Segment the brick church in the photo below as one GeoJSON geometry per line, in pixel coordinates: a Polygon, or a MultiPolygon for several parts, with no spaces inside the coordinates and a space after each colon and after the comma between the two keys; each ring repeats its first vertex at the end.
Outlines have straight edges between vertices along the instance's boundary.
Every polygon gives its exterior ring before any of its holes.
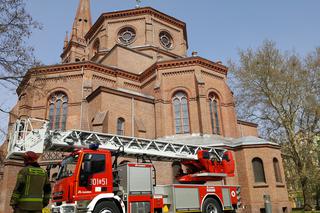
{"type": "MultiPolygon", "coordinates": [[[[226,178],[227,184],[241,185],[241,212],[264,212],[264,195],[270,195],[272,204],[273,212],[290,212],[291,208],[289,203],[282,162],[280,147],[276,144],[258,138],[257,128],[256,124],[237,119],[233,94],[227,83],[228,68],[220,62],[214,62],[199,56],[194,52],[191,57],[187,55],[188,43],[186,23],[150,7],[104,13],[92,24],[89,0],[80,0],[70,35],[65,38],[60,64],[38,67],[28,70],[17,90],[18,100],[12,111],[9,123],[9,129],[18,117],[34,117],[50,120],[50,129],[79,129],[145,138],[168,140],[186,143],[223,147],[232,151],[236,162],[235,177],[226,178]]],[[[8,203],[17,172],[22,166],[21,162],[6,161],[2,172],[0,206],[0,213],[10,213],[8,203]]],[[[172,182],[171,167],[168,163],[156,162],[158,183],[166,184],[172,182]]]]}

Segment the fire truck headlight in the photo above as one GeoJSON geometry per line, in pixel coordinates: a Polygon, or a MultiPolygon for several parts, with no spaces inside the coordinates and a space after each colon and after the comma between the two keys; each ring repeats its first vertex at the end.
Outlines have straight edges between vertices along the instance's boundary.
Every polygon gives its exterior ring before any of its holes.
{"type": "Polygon", "coordinates": [[[75,212],[75,207],[73,206],[63,206],[62,209],[62,213],[75,213],[76,211],[75,212]]]}

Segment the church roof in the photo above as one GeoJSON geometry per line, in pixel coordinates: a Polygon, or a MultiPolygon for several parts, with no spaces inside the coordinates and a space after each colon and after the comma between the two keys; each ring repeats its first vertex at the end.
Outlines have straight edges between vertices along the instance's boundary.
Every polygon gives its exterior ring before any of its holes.
{"type": "Polygon", "coordinates": [[[205,135],[194,134],[190,135],[175,135],[169,136],[162,138],[159,139],[161,140],[172,141],[184,143],[189,144],[200,145],[216,147],[223,147],[232,149],[236,149],[242,147],[259,147],[257,146],[267,147],[280,148],[280,145],[276,143],[265,140],[264,139],[253,136],[248,136],[237,138],[233,138],[225,137],[218,135],[205,135]]]}

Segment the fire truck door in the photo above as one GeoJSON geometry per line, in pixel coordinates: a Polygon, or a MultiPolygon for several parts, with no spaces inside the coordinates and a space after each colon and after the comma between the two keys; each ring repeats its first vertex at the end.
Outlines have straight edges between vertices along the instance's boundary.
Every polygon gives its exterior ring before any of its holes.
{"type": "Polygon", "coordinates": [[[107,190],[111,184],[112,187],[112,179],[108,173],[106,162],[106,154],[96,154],[86,153],[83,158],[79,174],[79,178],[78,187],[76,193],[78,196],[91,198],[96,196],[97,194],[104,193],[112,189],[107,190]]]}

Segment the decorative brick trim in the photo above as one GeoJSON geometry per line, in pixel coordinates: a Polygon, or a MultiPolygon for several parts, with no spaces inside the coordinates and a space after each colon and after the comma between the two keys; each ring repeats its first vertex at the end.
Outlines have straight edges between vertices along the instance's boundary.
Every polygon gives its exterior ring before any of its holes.
{"type": "Polygon", "coordinates": [[[137,89],[135,90],[140,90],[140,88],[141,90],[140,85],[133,84],[128,82],[124,82],[124,85],[128,88],[137,89]]]}
{"type": "Polygon", "coordinates": [[[171,26],[157,20],[153,18],[151,18],[152,22],[153,20],[154,22],[159,24],[163,26],[171,29],[177,32],[181,32],[177,29],[172,27],[171,26]]]}
{"type": "Polygon", "coordinates": [[[34,81],[49,81],[62,80],[66,79],[70,80],[71,79],[82,78],[82,74],[76,74],[74,75],[63,75],[48,77],[42,78],[38,78],[34,81]]]}
{"type": "Polygon", "coordinates": [[[213,73],[208,72],[203,70],[201,70],[201,74],[205,75],[203,76],[207,76],[217,79],[222,80],[225,79],[221,76],[217,75],[213,73]]]}
{"type": "Polygon", "coordinates": [[[93,79],[94,80],[98,80],[105,81],[105,82],[113,84],[113,85],[116,84],[116,81],[108,78],[93,74],[92,80],[93,79]]]}
{"type": "Polygon", "coordinates": [[[125,23],[123,22],[128,23],[128,22],[139,21],[144,20],[147,18],[142,17],[144,18],[136,18],[130,19],[126,19],[115,21],[109,21],[108,24],[113,25],[111,24],[121,23],[125,23]]]}
{"type": "Polygon", "coordinates": [[[26,84],[30,79],[32,76],[43,75],[63,73],[65,74],[67,72],[81,71],[82,67],[84,69],[90,69],[94,71],[110,75],[116,77],[118,76],[123,78],[126,79],[138,82],[140,82],[140,75],[128,72],[128,71],[123,70],[95,63],[90,61],[85,61],[87,62],[82,62],[66,64],[52,65],[50,66],[38,67],[28,70],[28,71],[17,89],[18,96],[20,95],[23,89],[26,84]]]}
{"type": "Polygon", "coordinates": [[[193,66],[197,65],[205,68],[210,69],[222,74],[226,75],[228,70],[226,69],[228,68],[223,65],[219,64],[200,57],[190,57],[186,58],[178,59],[168,61],[158,62],[157,65],[157,69],[161,70],[162,69],[174,68],[179,67],[186,67],[193,66]]]}
{"type": "Polygon", "coordinates": [[[194,70],[181,70],[177,71],[174,71],[164,72],[161,74],[165,77],[171,76],[174,75],[178,75],[189,74],[193,74],[194,72],[194,70]]]}

